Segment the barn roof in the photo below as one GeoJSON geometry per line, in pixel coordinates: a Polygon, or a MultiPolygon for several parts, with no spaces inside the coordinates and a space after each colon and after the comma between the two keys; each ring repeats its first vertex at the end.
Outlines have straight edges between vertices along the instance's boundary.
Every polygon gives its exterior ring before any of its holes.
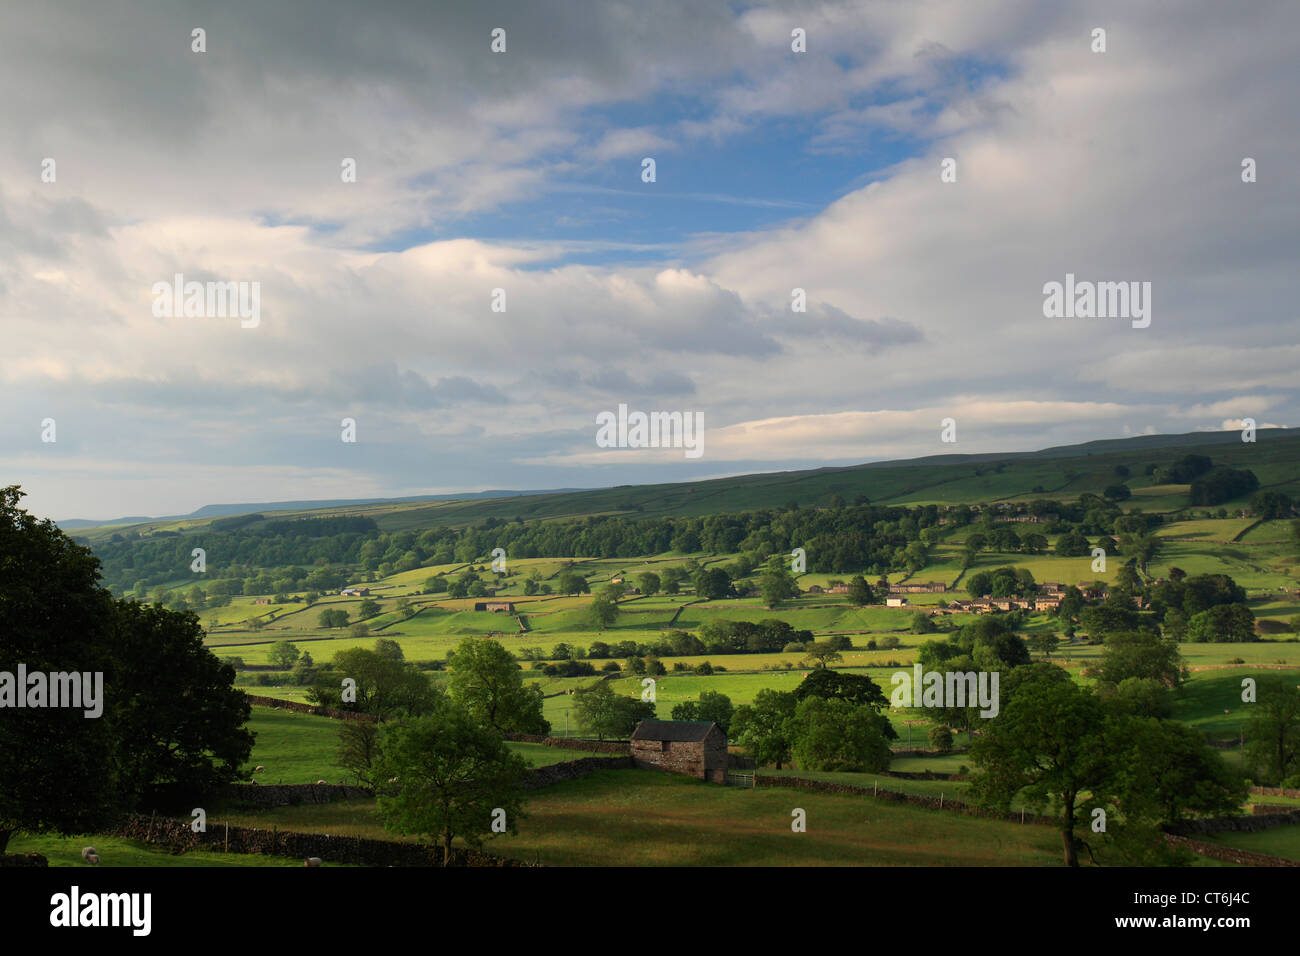
{"type": "Polygon", "coordinates": [[[716,724],[712,722],[642,720],[631,734],[631,740],[654,740],[676,742],[695,742],[702,741],[716,724]]]}

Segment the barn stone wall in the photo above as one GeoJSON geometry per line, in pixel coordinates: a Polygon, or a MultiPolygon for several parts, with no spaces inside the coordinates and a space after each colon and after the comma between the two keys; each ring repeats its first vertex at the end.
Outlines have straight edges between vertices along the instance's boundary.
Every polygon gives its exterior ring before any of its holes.
{"type": "Polygon", "coordinates": [[[725,736],[714,730],[702,741],[687,742],[683,741],[633,740],[631,744],[631,754],[636,767],[682,774],[717,783],[724,783],[728,762],[728,755],[725,736]]]}

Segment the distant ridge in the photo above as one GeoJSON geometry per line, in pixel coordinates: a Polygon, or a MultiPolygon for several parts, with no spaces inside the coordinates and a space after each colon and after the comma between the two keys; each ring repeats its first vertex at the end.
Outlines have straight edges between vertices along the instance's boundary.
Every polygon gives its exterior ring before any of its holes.
{"type": "Polygon", "coordinates": [[[862,497],[876,504],[976,503],[1040,497],[1072,500],[1084,492],[1100,494],[1121,479],[1134,491],[1129,507],[1176,511],[1190,505],[1187,486],[1153,488],[1144,466],[1168,463],[1189,451],[1209,453],[1217,466],[1252,469],[1264,488],[1286,492],[1300,499],[1300,429],[1258,428],[1256,443],[1242,443],[1240,431],[1204,431],[1095,440],[1031,451],[933,455],[925,457],[661,483],[543,491],[488,491],[424,496],[208,505],[187,516],[152,519],[118,519],[112,522],[58,522],[64,529],[87,529],[90,538],[109,535],[132,524],[150,533],[165,529],[147,527],[171,521],[199,522],[238,514],[292,512],[303,518],[351,508],[374,518],[382,530],[405,529],[518,520],[570,520],[589,516],[619,514],[632,517],[705,515],[788,507],[822,507],[837,499],[850,502],[862,497]]]}
{"type": "Polygon", "coordinates": [[[591,490],[582,488],[564,488],[549,490],[489,490],[478,492],[386,498],[332,499],[206,505],[188,514],[161,516],[135,516],[104,520],[84,519],[68,519],[55,522],[62,529],[74,529],[126,524],[221,517],[261,512],[303,511],[374,504],[385,504],[411,502],[470,500],[567,493],[591,490]]]}

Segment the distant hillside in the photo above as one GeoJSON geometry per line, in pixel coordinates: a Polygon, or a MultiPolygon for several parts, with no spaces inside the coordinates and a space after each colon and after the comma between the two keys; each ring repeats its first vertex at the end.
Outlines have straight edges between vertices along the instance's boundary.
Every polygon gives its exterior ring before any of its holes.
{"type": "MultiPolygon", "coordinates": [[[[1126,505],[1152,511],[1177,511],[1190,505],[1187,485],[1156,485],[1145,472],[1150,465],[1165,467],[1189,452],[1211,457],[1215,465],[1252,470],[1265,488],[1280,490],[1300,499],[1300,430],[1260,429],[1256,443],[1242,443],[1239,432],[1199,432],[1103,440],[1030,452],[970,455],[946,455],[844,467],[761,474],[693,482],[545,492],[486,492],[401,499],[209,506],[181,519],[150,521],[130,529],[143,532],[195,530],[217,517],[251,512],[294,511],[302,515],[365,515],[386,531],[476,524],[487,519],[554,520],[604,514],[643,516],[695,516],[782,507],[823,507],[838,498],[850,504],[862,496],[877,504],[969,503],[1041,498],[1075,499],[1083,492],[1102,493],[1106,487],[1123,482],[1133,493],[1126,505]]],[[[102,526],[78,537],[94,542],[126,528],[102,526]]]]}
{"type": "Polygon", "coordinates": [[[206,505],[187,515],[159,516],[136,516],[105,520],[83,519],[67,519],[55,522],[64,530],[141,524],[155,522],[190,521],[195,519],[210,518],[269,512],[298,512],[340,508],[379,503],[389,504],[510,497],[530,495],[566,493],[585,490],[568,488],[542,491],[491,490],[480,492],[385,498],[283,501],[277,502],[206,505]]]}

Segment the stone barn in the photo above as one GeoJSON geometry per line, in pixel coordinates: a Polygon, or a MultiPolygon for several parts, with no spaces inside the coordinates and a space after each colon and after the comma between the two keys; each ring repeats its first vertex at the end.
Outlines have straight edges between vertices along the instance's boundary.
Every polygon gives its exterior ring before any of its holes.
{"type": "Polygon", "coordinates": [[[631,735],[631,754],[637,767],[660,770],[688,775],[711,782],[725,784],[728,761],[727,738],[715,722],[703,722],[646,720],[639,723],[631,735]]]}

